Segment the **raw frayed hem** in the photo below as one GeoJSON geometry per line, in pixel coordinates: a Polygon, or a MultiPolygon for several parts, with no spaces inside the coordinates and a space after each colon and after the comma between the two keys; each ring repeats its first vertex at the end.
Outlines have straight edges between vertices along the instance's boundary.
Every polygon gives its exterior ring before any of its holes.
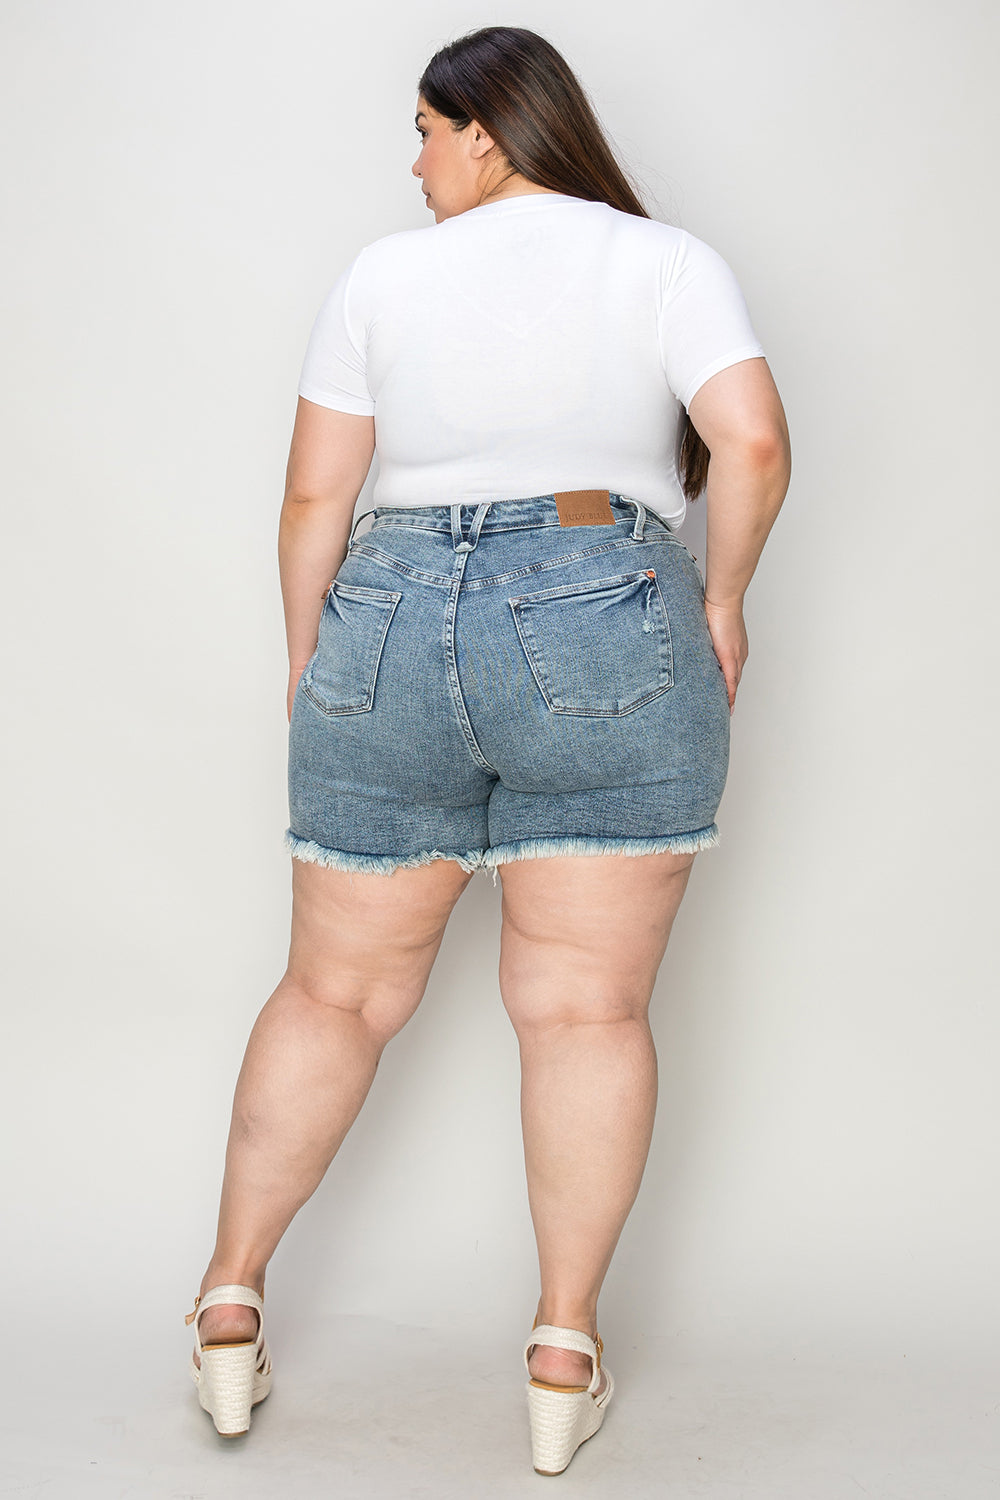
{"type": "Polygon", "coordinates": [[[390,875],[398,868],[413,868],[423,866],[437,859],[455,860],[467,873],[472,873],[482,865],[482,850],[460,851],[429,850],[406,856],[370,855],[328,848],[314,841],[303,839],[293,834],[289,828],[284,835],[284,843],[294,857],[302,861],[355,873],[390,875]]]}
{"type": "Polygon", "coordinates": [[[496,884],[496,867],[507,862],[542,857],[587,855],[640,855],[666,852],[679,853],[695,853],[718,844],[722,838],[715,822],[702,829],[677,835],[652,838],[544,837],[516,841],[491,847],[484,851],[482,858],[483,866],[491,871],[496,884]]]}
{"type": "Polygon", "coordinates": [[[495,886],[498,866],[513,861],[546,857],[589,855],[640,855],[666,852],[695,853],[718,844],[721,836],[715,822],[703,829],[657,838],[602,838],[586,836],[542,837],[513,841],[482,850],[450,851],[433,849],[406,856],[371,855],[328,848],[314,841],[302,839],[287,829],[283,841],[295,859],[349,872],[391,875],[396,869],[421,867],[439,859],[452,859],[468,874],[481,869],[491,874],[495,886]]]}

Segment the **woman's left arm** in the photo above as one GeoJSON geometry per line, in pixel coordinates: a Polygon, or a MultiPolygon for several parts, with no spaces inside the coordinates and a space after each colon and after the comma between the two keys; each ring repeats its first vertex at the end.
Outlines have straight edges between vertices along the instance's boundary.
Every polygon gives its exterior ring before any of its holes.
{"type": "Polygon", "coordinates": [[[768,534],[786,495],[791,471],[791,450],[784,410],[765,358],[751,358],[726,368],[709,378],[690,399],[690,420],[710,452],[706,490],[707,536],[705,611],[714,648],[725,677],[731,711],[748,651],[742,604],[768,534]]]}
{"type": "Polygon", "coordinates": [[[325,407],[299,396],[286,474],[285,494],[279,522],[278,557],[289,656],[288,717],[300,675],[316,648],[320,618],[327,589],[346,555],[355,505],[368,474],[375,449],[375,425],[373,416],[360,416],[325,407]]]}

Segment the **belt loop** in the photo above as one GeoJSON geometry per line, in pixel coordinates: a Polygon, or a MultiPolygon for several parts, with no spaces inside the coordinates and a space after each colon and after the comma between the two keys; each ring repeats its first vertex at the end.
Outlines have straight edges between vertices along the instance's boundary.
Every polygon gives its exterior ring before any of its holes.
{"type": "Polygon", "coordinates": [[[631,501],[636,507],[636,517],[631,539],[642,541],[644,536],[644,527],[646,516],[646,509],[639,501],[631,501]]]}
{"type": "Polygon", "coordinates": [[[480,503],[474,515],[470,528],[469,541],[473,550],[478,541],[483,522],[491,506],[491,500],[480,503]]]}
{"type": "Polygon", "coordinates": [[[473,517],[467,539],[462,537],[460,504],[451,504],[451,528],[454,550],[463,553],[471,552],[475,548],[483,522],[492,502],[488,501],[479,504],[473,517]]]}
{"type": "Polygon", "coordinates": [[[373,515],[377,506],[361,513],[355,518],[347,545],[349,549],[353,542],[355,533],[360,520],[369,515],[373,515]]]}

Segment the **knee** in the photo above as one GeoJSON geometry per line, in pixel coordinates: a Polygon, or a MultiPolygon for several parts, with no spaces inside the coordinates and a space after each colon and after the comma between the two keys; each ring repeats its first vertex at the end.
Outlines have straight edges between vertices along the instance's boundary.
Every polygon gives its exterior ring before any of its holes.
{"type": "Polygon", "coordinates": [[[569,985],[547,984],[518,985],[515,990],[502,990],[504,1006],[520,1040],[526,1040],[557,1029],[588,1026],[646,1027],[649,995],[626,983],[588,983],[577,981],[569,985]]]}
{"type": "Polygon", "coordinates": [[[364,1028],[379,1046],[383,1046],[404,1027],[415,1011],[422,996],[422,990],[391,984],[341,968],[334,974],[297,969],[290,966],[282,982],[294,993],[300,1005],[326,1013],[335,1013],[347,1023],[364,1028]]]}

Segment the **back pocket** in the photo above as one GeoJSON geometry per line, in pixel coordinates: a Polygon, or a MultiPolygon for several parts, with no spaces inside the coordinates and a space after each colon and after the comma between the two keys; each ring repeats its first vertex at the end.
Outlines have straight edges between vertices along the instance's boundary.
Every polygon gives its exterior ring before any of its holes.
{"type": "Polygon", "coordinates": [[[325,714],[364,713],[372,708],[378,670],[387,630],[401,593],[345,584],[334,579],[329,588],[320,620],[317,648],[303,675],[302,688],[306,697],[325,714]]]}
{"type": "Polygon", "coordinates": [[[607,717],[624,715],[668,690],[673,684],[673,658],[668,616],[652,569],[522,595],[509,600],[519,637],[534,678],[549,708],[555,713],[607,717]]]}

